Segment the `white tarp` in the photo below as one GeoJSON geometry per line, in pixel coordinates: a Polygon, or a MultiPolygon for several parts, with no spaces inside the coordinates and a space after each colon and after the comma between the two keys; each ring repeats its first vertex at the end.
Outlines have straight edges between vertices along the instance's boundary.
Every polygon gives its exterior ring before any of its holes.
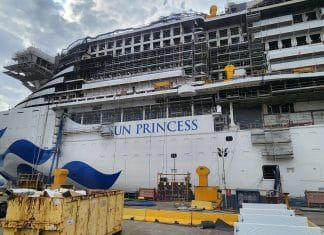
{"type": "Polygon", "coordinates": [[[307,217],[303,217],[299,216],[298,217],[292,216],[269,215],[265,215],[245,214],[240,214],[239,217],[238,221],[244,223],[248,223],[267,224],[279,225],[296,226],[308,226],[308,222],[307,217]]]}
{"type": "Polygon", "coordinates": [[[251,223],[243,223],[239,222],[234,224],[234,234],[237,235],[307,235],[321,235],[321,229],[318,227],[293,226],[279,225],[270,225],[251,223]]]}
{"type": "Polygon", "coordinates": [[[293,210],[281,209],[257,209],[245,208],[241,208],[240,210],[240,214],[247,214],[264,215],[274,215],[291,216],[295,216],[295,212],[293,210]]]}
{"type": "Polygon", "coordinates": [[[260,209],[287,209],[287,205],[285,204],[274,204],[258,203],[242,203],[242,208],[260,209]]]}

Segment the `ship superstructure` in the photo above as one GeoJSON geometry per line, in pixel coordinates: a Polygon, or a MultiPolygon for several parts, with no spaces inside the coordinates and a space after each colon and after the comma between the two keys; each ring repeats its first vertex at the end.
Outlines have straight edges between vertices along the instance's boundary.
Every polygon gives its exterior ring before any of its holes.
{"type": "MultiPolygon", "coordinates": [[[[178,153],[178,171],[193,172],[197,165],[205,164],[216,172],[212,176],[216,183],[228,189],[243,188],[253,188],[265,191],[273,190],[278,191],[278,180],[282,181],[283,189],[297,196],[305,190],[319,190],[324,188],[324,163],[321,140],[324,135],[324,2],[319,0],[278,1],[257,1],[229,5],[224,14],[179,13],[170,15],[141,28],[130,28],[75,41],[54,60],[50,57],[43,58],[41,66],[46,68],[44,76],[40,76],[37,69],[32,69],[31,75],[22,78],[17,68],[22,68],[20,63],[7,67],[12,75],[25,83],[40,80],[34,84],[35,91],[14,109],[1,114],[0,129],[15,125],[17,110],[37,124],[38,131],[27,133],[32,142],[40,148],[54,149],[51,163],[51,155],[41,164],[35,164],[35,159],[28,165],[40,171],[51,169],[56,164],[71,170],[70,179],[86,187],[108,188],[116,182],[118,186],[133,190],[141,186],[154,186],[157,173],[171,171],[170,153],[178,153]],[[218,148],[228,148],[230,153],[226,165],[227,183],[224,179],[218,156],[218,148]],[[85,169],[89,171],[91,183],[77,173],[85,169]],[[233,77],[229,78],[226,69],[228,65],[233,71],[233,77]],[[33,119],[34,112],[41,112],[39,118],[33,119]],[[241,175],[247,180],[241,183],[241,175]],[[111,180],[105,182],[106,176],[111,180]]],[[[4,140],[7,145],[0,148],[4,151],[15,138],[27,138],[19,128],[17,136],[4,140]]],[[[8,169],[15,169],[14,162],[8,162],[8,169]]],[[[8,175],[7,170],[3,167],[3,172],[8,175]]]]}

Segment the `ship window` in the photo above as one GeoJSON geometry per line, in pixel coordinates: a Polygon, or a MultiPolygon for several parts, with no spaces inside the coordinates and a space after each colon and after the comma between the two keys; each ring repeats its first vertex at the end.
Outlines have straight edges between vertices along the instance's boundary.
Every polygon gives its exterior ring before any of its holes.
{"type": "Polygon", "coordinates": [[[132,108],[127,108],[123,109],[123,121],[129,121],[138,120],[142,120],[143,118],[143,108],[141,107],[130,107],[132,108]]]}
{"type": "Polygon", "coordinates": [[[292,113],[294,112],[294,108],[293,103],[287,103],[289,104],[285,104],[281,105],[281,113],[292,113]]]}
{"type": "Polygon", "coordinates": [[[187,116],[191,116],[192,114],[191,103],[189,102],[177,102],[173,103],[170,103],[169,106],[169,117],[176,117],[187,116]]]}
{"type": "Polygon", "coordinates": [[[220,40],[220,46],[227,46],[228,44],[228,39],[222,39],[224,40],[220,40]]]}
{"type": "Polygon", "coordinates": [[[71,118],[73,121],[81,124],[82,118],[82,113],[73,113],[71,116],[71,118]]]}
{"type": "Polygon", "coordinates": [[[139,35],[137,36],[135,36],[134,39],[134,44],[136,44],[141,42],[141,36],[139,35]]]}
{"type": "Polygon", "coordinates": [[[114,42],[108,42],[107,47],[109,48],[107,49],[112,49],[114,44],[114,42]]]}
{"type": "Polygon", "coordinates": [[[125,41],[125,45],[131,45],[131,40],[133,39],[129,38],[126,38],[125,41]]]}
{"type": "Polygon", "coordinates": [[[170,40],[164,40],[163,43],[164,48],[165,47],[170,46],[170,40]]]}
{"type": "Polygon", "coordinates": [[[239,27],[232,27],[234,28],[230,28],[231,35],[238,35],[239,33],[239,27]]]}
{"type": "Polygon", "coordinates": [[[290,48],[292,46],[291,41],[291,39],[283,39],[282,42],[282,48],[290,48]]]}
{"type": "Polygon", "coordinates": [[[209,42],[209,46],[212,47],[217,47],[217,41],[211,41],[213,42],[209,42]]]}
{"type": "Polygon", "coordinates": [[[120,122],[121,120],[121,111],[120,109],[116,109],[114,110],[108,110],[102,111],[102,123],[109,123],[120,122]]]}
{"type": "Polygon", "coordinates": [[[215,31],[211,32],[209,32],[208,36],[209,34],[209,39],[216,39],[217,35],[217,32],[215,31]]]}
{"type": "Polygon", "coordinates": [[[318,19],[317,18],[316,13],[314,10],[313,12],[309,12],[305,14],[306,16],[306,21],[310,21],[318,19]]]}
{"type": "Polygon", "coordinates": [[[225,140],[228,142],[233,141],[233,136],[226,136],[225,140]]]}
{"type": "Polygon", "coordinates": [[[294,15],[293,17],[293,21],[296,25],[296,23],[300,23],[304,21],[303,20],[302,14],[296,14],[298,15],[294,15]]]}
{"type": "Polygon", "coordinates": [[[273,41],[269,42],[269,50],[274,50],[278,49],[278,41],[273,41]]]}
{"type": "Polygon", "coordinates": [[[145,119],[154,119],[165,118],[166,116],[166,109],[164,105],[152,105],[150,106],[146,106],[145,109],[145,119]]]}
{"type": "Polygon", "coordinates": [[[97,45],[93,45],[92,47],[91,45],[91,52],[95,52],[97,48],[97,45]]]}
{"type": "Polygon", "coordinates": [[[125,48],[125,54],[130,54],[131,52],[131,48],[129,47],[127,48],[125,48]]]}
{"type": "Polygon", "coordinates": [[[122,55],[122,49],[118,49],[117,51],[116,49],[116,56],[118,56],[122,55]]]}
{"type": "Polygon", "coordinates": [[[207,99],[209,100],[200,100],[194,101],[194,114],[197,115],[211,114],[212,113],[213,103],[211,99],[207,99]]]}
{"type": "Polygon", "coordinates": [[[275,179],[276,177],[276,176],[278,169],[278,165],[263,165],[262,168],[263,174],[263,178],[266,179],[275,179]]]}
{"type": "Polygon", "coordinates": [[[175,38],[173,39],[174,45],[179,45],[180,43],[180,38],[175,38]]]}
{"type": "Polygon", "coordinates": [[[164,30],[163,32],[163,36],[164,38],[169,37],[170,37],[170,30],[164,30]]]}
{"type": "Polygon", "coordinates": [[[140,52],[140,46],[134,46],[134,52],[140,52]]]}
{"type": "Polygon", "coordinates": [[[153,43],[153,48],[155,49],[160,48],[160,42],[157,42],[153,43]]]}
{"type": "Polygon", "coordinates": [[[312,44],[316,43],[320,43],[321,41],[321,39],[320,34],[312,34],[314,35],[310,35],[311,42],[312,44]]]}
{"type": "Polygon", "coordinates": [[[156,32],[154,32],[153,35],[153,39],[155,40],[160,39],[160,31],[156,32]]]}
{"type": "Polygon", "coordinates": [[[174,36],[179,35],[180,35],[180,28],[174,28],[173,30],[173,34],[174,36]]]}
{"type": "Polygon", "coordinates": [[[189,35],[184,37],[184,42],[187,43],[191,42],[192,38],[192,35],[189,35]]]}
{"type": "Polygon", "coordinates": [[[233,45],[234,44],[238,44],[239,42],[240,37],[239,39],[239,37],[235,37],[231,39],[233,45]]]}
{"type": "Polygon", "coordinates": [[[227,29],[221,29],[223,30],[219,30],[219,33],[220,37],[227,37],[228,36],[227,31],[227,29]]]}
{"type": "Polygon", "coordinates": [[[150,50],[150,44],[144,44],[143,47],[144,51],[150,50]]]}
{"type": "Polygon", "coordinates": [[[101,44],[99,44],[99,51],[106,49],[105,48],[105,44],[103,43],[101,44]]]}
{"type": "Polygon", "coordinates": [[[101,119],[101,112],[99,111],[92,111],[94,112],[89,112],[83,113],[83,124],[87,125],[88,124],[99,124],[101,119]]]}
{"type": "Polygon", "coordinates": [[[296,37],[297,45],[298,46],[306,45],[307,44],[306,37],[307,36],[303,36],[299,37],[296,37]]]}
{"type": "Polygon", "coordinates": [[[279,105],[268,105],[268,113],[271,114],[276,114],[280,113],[280,109],[279,105]]]}
{"type": "Polygon", "coordinates": [[[150,34],[145,34],[144,37],[144,42],[149,41],[150,41],[150,34]]]}
{"type": "Polygon", "coordinates": [[[183,33],[185,34],[192,33],[192,28],[190,27],[183,27],[183,33]]]}
{"type": "Polygon", "coordinates": [[[116,43],[116,47],[121,47],[122,45],[122,40],[120,39],[121,40],[117,40],[116,43]]]}

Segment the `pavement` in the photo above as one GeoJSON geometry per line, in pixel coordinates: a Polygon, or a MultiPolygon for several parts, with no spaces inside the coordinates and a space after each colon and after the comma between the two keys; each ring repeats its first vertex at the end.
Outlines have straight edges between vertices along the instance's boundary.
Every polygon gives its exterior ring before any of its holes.
{"type": "MultiPolygon", "coordinates": [[[[309,211],[300,210],[299,208],[292,208],[295,209],[296,216],[304,216],[306,217],[312,222],[323,229],[324,229],[324,210],[312,211],[313,207],[312,209],[311,207],[309,211]]],[[[305,209],[307,209],[306,207],[305,209]]]]}
{"type": "Polygon", "coordinates": [[[210,235],[233,235],[234,233],[233,231],[227,232],[229,231],[224,231],[213,229],[201,229],[197,227],[186,226],[178,225],[173,225],[157,223],[144,222],[129,220],[124,220],[122,226],[123,232],[120,234],[125,235],[167,235],[210,235]]]}

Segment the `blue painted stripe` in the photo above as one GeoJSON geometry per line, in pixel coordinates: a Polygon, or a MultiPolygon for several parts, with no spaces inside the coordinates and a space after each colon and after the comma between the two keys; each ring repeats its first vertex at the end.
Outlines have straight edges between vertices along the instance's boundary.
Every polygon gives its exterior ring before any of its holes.
{"type": "MultiPolygon", "coordinates": [[[[100,172],[83,162],[77,161],[72,161],[63,166],[62,168],[70,170],[69,171],[68,179],[69,178],[81,185],[87,188],[92,189],[109,189],[116,181],[120,175],[121,171],[113,174],[105,174],[100,172]]],[[[17,174],[22,173],[37,173],[40,171],[34,170],[32,166],[22,163],[17,166],[17,174]]]]}
{"type": "Polygon", "coordinates": [[[18,156],[29,163],[39,165],[44,163],[51,157],[53,153],[53,149],[47,149],[49,150],[42,149],[35,145],[31,142],[27,140],[23,139],[16,141],[10,145],[8,149],[2,154],[0,154],[0,160],[3,161],[8,154],[12,153],[18,156]]]}
{"type": "Polygon", "coordinates": [[[88,188],[93,189],[108,189],[115,183],[119,176],[121,172],[120,170],[119,172],[112,174],[105,174],[98,171],[87,164],[83,162],[77,161],[72,161],[63,166],[62,168],[67,169],[69,170],[69,174],[68,177],[78,183],[88,188]]]}
{"type": "Polygon", "coordinates": [[[5,132],[7,128],[3,128],[5,129],[0,129],[0,139],[2,137],[5,132]]]}

